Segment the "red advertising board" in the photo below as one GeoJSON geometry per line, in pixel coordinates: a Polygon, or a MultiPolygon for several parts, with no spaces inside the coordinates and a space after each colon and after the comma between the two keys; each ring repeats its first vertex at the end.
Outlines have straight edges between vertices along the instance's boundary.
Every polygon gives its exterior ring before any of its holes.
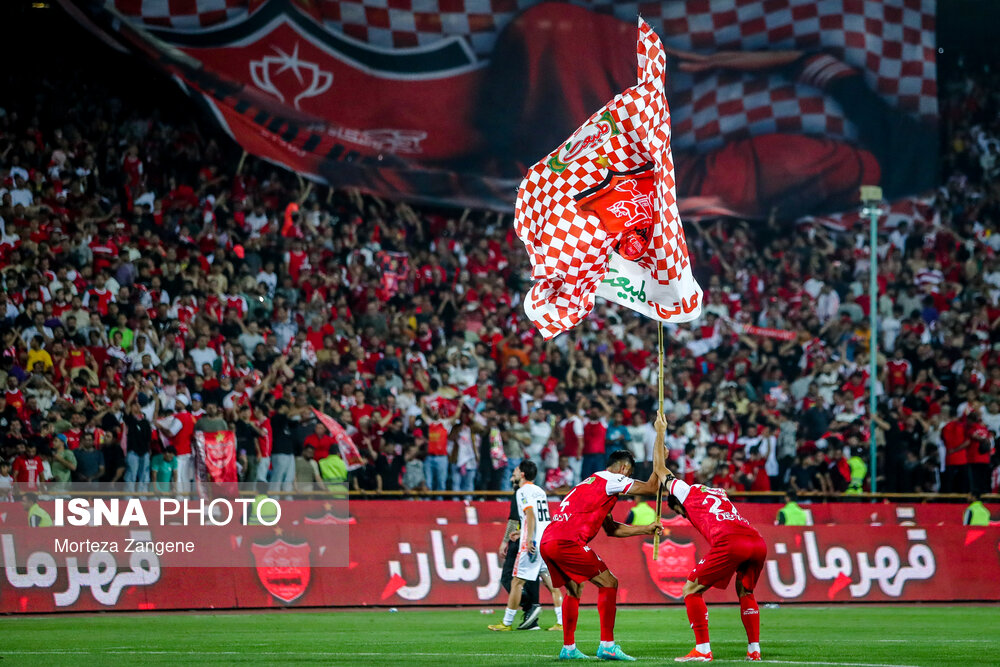
{"type": "MultiPolygon", "coordinates": [[[[176,555],[113,554],[114,564],[80,554],[54,553],[44,532],[58,529],[36,529],[38,536],[9,528],[0,532],[5,569],[0,584],[0,613],[100,610],[135,610],[402,605],[500,605],[505,599],[500,583],[502,562],[496,550],[506,517],[506,503],[475,503],[471,512],[461,503],[384,502],[353,503],[348,566],[329,567],[330,526],[302,521],[278,534],[261,526],[220,529],[213,539],[243,554],[245,567],[181,567],[176,555]]],[[[1000,600],[1000,527],[967,528],[960,525],[857,524],[790,527],[757,524],[770,547],[767,565],[756,592],[760,602],[850,602],[1000,600]]],[[[661,557],[653,562],[651,538],[612,539],[601,535],[591,544],[620,579],[620,601],[627,604],[677,604],[688,571],[707,549],[705,541],[680,519],[673,519],[661,544],[661,557]]],[[[709,601],[733,601],[733,592],[711,591],[709,601]]],[[[615,513],[623,516],[628,506],[623,502],[615,513]]],[[[583,601],[595,602],[592,590],[583,601]]]]}

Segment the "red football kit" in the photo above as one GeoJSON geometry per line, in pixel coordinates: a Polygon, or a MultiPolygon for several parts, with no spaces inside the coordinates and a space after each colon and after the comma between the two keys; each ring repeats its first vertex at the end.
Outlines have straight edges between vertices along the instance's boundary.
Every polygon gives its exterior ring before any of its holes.
{"type": "Polygon", "coordinates": [[[733,574],[740,573],[744,588],[749,591],[753,590],[764,566],[767,549],[763,538],[737,510],[724,491],[702,485],[690,485],[680,480],[674,479],[669,482],[669,493],[677,498],[683,505],[690,522],[709,543],[711,548],[690,573],[688,580],[722,589],[726,588],[733,574]]]}
{"type": "Polygon", "coordinates": [[[608,569],[601,559],[587,545],[596,535],[616,503],[620,494],[627,493],[636,480],[606,471],[599,471],[576,486],[562,501],[542,537],[540,552],[549,570],[553,585],[558,588],[564,586],[568,579],[579,583],[587,581],[608,569]]]}

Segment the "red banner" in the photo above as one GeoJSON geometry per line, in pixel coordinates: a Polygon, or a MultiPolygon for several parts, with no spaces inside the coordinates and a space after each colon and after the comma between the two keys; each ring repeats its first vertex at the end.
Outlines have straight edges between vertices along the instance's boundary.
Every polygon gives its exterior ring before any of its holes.
{"type": "Polygon", "coordinates": [[[785,219],[852,208],[858,184],[881,182],[890,200],[932,188],[937,148],[934,1],[768,0],[622,2],[515,0],[496,2],[416,0],[391,4],[366,0],[299,2],[280,0],[230,0],[215,2],[168,0],[60,0],[78,6],[117,41],[141,53],[180,83],[246,151],[319,181],[400,198],[509,210],[525,167],[545,156],[609,98],[635,83],[635,27],[638,9],[670,50],[667,97],[672,115],[671,141],[677,161],[680,212],[684,217],[722,214],[762,219],[775,209],[785,219]],[[704,64],[693,73],[680,65],[694,61],[704,64]],[[789,49],[800,53],[789,63],[789,49]]]}
{"type": "Polygon", "coordinates": [[[328,429],[338,446],[340,456],[345,461],[347,471],[352,471],[362,467],[364,463],[356,444],[339,423],[328,415],[312,408],[319,421],[328,429]]]}
{"type": "MultiPolygon", "coordinates": [[[[167,553],[156,557],[155,568],[147,556],[115,554],[117,568],[96,567],[78,555],[54,553],[47,528],[29,534],[0,533],[6,585],[0,586],[0,613],[57,611],[306,606],[499,605],[506,599],[499,581],[503,563],[495,549],[507,518],[504,503],[478,503],[470,513],[462,503],[387,501],[353,504],[348,567],[330,567],[329,527],[302,523],[277,535],[263,527],[240,527],[218,533],[220,540],[243,555],[245,567],[205,568],[177,567],[178,555],[167,553]],[[29,568],[15,566],[30,555],[29,568]],[[38,567],[52,561],[54,568],[38,567]]],[[[767,564],[756,592],[761,602],[923,601],[1000,600],[1000,527],[961,527],[950,522],[945,526],[870,525],[861,531],[856,525],[797,527],[758,526],[769,547],[767,564]]],[[[601,535],[591,544],[620,580],[619,599],[625,604],[676,604],[687,572],[707,550],[706,542],[681,520],[671,520],[661,545],[661,558],[652,562],[651,538],[614,539],[601,535]]],[[[709,602],[735,601],[733,591],[710,591],[709,602]]],[[[596,597],[591,586],[584,602],[593,603],[596,597]]],[[[628,506],[623,502],[615,514],[624,516],[628,506]]]]}
{"type": "Polygon", "coordinates": [[[199,460],[203,462],[208,479],[206,481],[218,483],[237,483],[236,443],[234,431],[219,431],[210,433],[200,432],[195,433],[195,443],[199,460]]]}
{"type": "Polygon", "coordinates": [[[776,338],[775,339],[790,341],[795,339],[797,335],[795,331],[755,326],[732,322],[732,326],[737,330],[747,335],[776,338]]]}

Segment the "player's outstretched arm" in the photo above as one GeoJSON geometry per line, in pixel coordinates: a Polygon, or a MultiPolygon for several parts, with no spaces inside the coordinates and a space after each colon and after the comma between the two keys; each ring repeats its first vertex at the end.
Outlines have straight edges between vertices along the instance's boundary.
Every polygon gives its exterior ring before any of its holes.
{"type": "Polygon", "coordinates": [[[659,486],[659,481],[655,469],[647,481],[635,480],[629,489],[623,495],[640,496],[654,496],[659,486]]]}
{"type": "Polygon", "coordinates": [[[653,457],[653,470],[648,480],[644,482],[636,480],[625,495],[644,496],[652,496],[656,494],[661,482],[666,480],[669,473],[665,464],[665,450],[664,445],[667,422],[663,414],[659,413],[655,422],[657,434],[654,446],[653,457]]]}
{"type": "Polygon", "coordinates": [[[611,537],[621,538],[662,533],[662,526],[658,524],[640,525],[629,525],[616,522],[610,515],[605,518],[603,524],[603,528],[606,534],[611,537]]]}

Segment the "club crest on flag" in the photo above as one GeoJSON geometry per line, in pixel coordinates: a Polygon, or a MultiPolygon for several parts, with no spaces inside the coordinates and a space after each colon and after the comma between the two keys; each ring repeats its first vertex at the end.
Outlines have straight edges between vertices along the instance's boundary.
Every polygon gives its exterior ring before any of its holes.
{"type": "Polygon", "coordinates": [[[260,582],[271,595],[285,603],[290,603],[302,596],[308,588],[311,571],[309,556],[311,550],[308,543],[291,545],[280,538],[273,542],[265,545],[254,543],[252,548],[256,569],[260,582]]]}
{"type": "Polygon", "coordinates": [[[224,482],[232,483],[237,481],[236,445],[235,431],[226,431],[210,432],[195,432],[194,443],[197,456],[207,475],[206,480],[218,483],[224,482]]]}
{"type": "Polygon", "coordinates": [[[235,450],[232,433],[228,431],[219,431],[206,438],[206,452],[208,457],[212,464],[221,468],[225,467],[231,460],[235,458],[235,450]]]}
{"type": "Polygon", "coordinates": [[[683,595],[682,591],[690,571],[694,568],[696,560],[696,549],[694,543],[681,544],[668,539],[663,539],[660,544],[658,560],[653,561],[653,543],[645,542],[642,546],[648,571],[653,582],[664,595],[674,599],[681,599],[683,595]]]}
{"type": "Polygon", "coordinates": [[[609,234],[623,234],[616,250],[626,259],[634,261],[639,259],[647,250],[651,236],[651,228],[653,221],[653,171],[646,168],[637,173],[629,174],[609,174],[607,181],[593,191],[578,196],[578,205],[581,210],[593,212],[600,218],[601,223],[609,234]]]}

